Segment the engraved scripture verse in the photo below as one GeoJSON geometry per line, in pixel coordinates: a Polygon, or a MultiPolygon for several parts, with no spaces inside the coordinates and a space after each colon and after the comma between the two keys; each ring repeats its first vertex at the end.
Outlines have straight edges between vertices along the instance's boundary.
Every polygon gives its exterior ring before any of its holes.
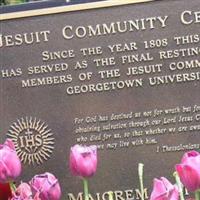
{"type": "Polygon", "coordinates": [[[113,113],[109,115],[103,116],[105,115],[86,116],[85,118],[75,118],[74,121],[75,128],[74,132],[77,137],[77,142],[86,143],[91,142],[97,145],[99,149],[115,150],[119,148],[137,148],[137,146],[146,145],[154,145],[154,152],[160,153],[199,149],[200,145],[198,141],[194,144],[191,143],[183,144],[182,143],[175,146],[169,146],[164,143],[163,142],[162,136],[166,135],[176,137],[183,135],[199,134],[200,128],[200,105],[196,105],[192,106],[179,106],[163,110],[164,109],[157,109],[134,113],[135,112],[123,113],[113,113]],[[161,144],[160,139],[162,142],[161,144]]]}

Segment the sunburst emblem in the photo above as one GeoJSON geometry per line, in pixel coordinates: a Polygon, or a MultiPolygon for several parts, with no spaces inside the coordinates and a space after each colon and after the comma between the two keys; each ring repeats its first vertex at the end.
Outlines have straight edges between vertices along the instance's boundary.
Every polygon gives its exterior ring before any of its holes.
{"type": "Polygon", "coordinates": [[[16,151],[21,160],[24,164],[42,164],[44,161],[49,159],[52,152],[53,152],[54,146],[54,140],[52,131],[51,131],[45,123],[40,120],[37,119],[32,117],[24,117],[26,118],[17,119],[17,121],[13,123],[8,131],[7,136],[13,141],[15,145],[16,151]]]}

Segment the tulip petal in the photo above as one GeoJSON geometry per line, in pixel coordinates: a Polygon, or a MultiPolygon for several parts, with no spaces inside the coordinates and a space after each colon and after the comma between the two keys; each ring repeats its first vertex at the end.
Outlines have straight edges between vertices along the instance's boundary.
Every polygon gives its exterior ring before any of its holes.
{"type": "Polygon", "coordinates": [[[6,182],[8,178],[8,174],[10,174],[10,171],[9,170],[3,161],[0,160],[0,182],[5,183],[6,182]]]}
{"type": "Polygon", "coordinates": [[[41,200],[39,196],[41,194],[37,193],[36,193],[33,199],[34,200],[41,200]]]}
{"type": "Polygon", "coordinates": [[[179,191],[177,186],[174,186],[174,188],[170,193],[170,200],[178,200],[179,198],[179,191]]]}
{"type": "Polygon", "coordinates": [[[195,151],[188,151],[190,152],[186,152],[183,156],[181,160],[181,163],[183,163],[187,161],[189,159],[187,158],[195,157],[199,155],[200,155],[199,152],[195,151]]]}
{"type": "Polygon", "coordinates": [[[164,177],[159,178],[161,179],[154,179],[153,191],[152,192],[150,198],[150,200],[178,200],[178,194],[179,196],[178,189],[175,185],[173,185],[164,177]]]}
{"type": "Polygon", "coordinates": [[[61,195],[61,191],[60,186],[58,182],[58,181],[53,174],[47,172],[47,173],[42,174],[34,176],[32,180],[31,179],[30,184],[33,190],[34,196],[35,194],[34,199],[38,199],[39,198],[42,200],[50,199],[53,200],[59,200],[61,195]]]}
{"type": "Polygon", "coordinates": [[[166,177],[161,177],[161,180],[165,186],[166,190],[171,190],[175,187],[169,182],[170,181],[165,178],[166,177]]]}
{"type": "Polygon", "coordinates": [[[20,196],[21,199],[30,199],[32,195],[32,192],[30,186],[26,183],[21,183],[18,187],[16,191],[16,193],[19,197],[20,196]]]}
{"type": "Polygon", "coordinates": [[[9,182],[7,181],[13,180],[19,176],[21,172],[21,162],[18,156],[17,155],[16,151],[14,149],[14,145],[12,141],[10,140],[6,140],[6,142],[2,145],[0,145],[0,172],[1,170],[0,177],[0,181],[3,182],[9,182]]]}
{"type": "Polygon", "coordinates": [[[81,155],[78,153],[74,152],[74,150],[71,150],[70,157],[70,169],[73,175],[78,176],[79,176],[79,172],[80,173],[79,171],[78,164],[79,163],[81,159],[81,155]]]}
{"type": "Polygon", "coordinates": [[[71,171],[73,175],[78,176],[84,177],[88,177],[92,176],[96,172],[97,164],[97,147],[93,145],[88,147],[86,146],[76,145],[72,147],[70,153],[70,161],[69,166],[71,171]]]}
{"type": "Polygon", "coordinates": [[[182,164],[190,166],[195,170],[196,170],[196,171],[199,175],[200,177],[200,155],[196,155],[198,156],[188,158],[183,164],[182,162],[182,164]]]}
{"type": "Polygon", "coordinates": [[[186,188],[190,191],[194,192],[195,190],[199,189],[200,185],[199,181],[200,179],[199,175],[192,167],[187,165],[179,164],[180,165],[176,165],[176,170],[178,173],[181,180],[181,181],[186,188]]]}
{"type": "Polygon", "coordinates": [[[166,189],[162,181],[158,179],[154,178],[156,179],[154,179],[153,190],[151,194],[150,200],[154,200],[156,199],[158,200],[161,196],[165,196],[167,192],[166,193],[166,189]]]}

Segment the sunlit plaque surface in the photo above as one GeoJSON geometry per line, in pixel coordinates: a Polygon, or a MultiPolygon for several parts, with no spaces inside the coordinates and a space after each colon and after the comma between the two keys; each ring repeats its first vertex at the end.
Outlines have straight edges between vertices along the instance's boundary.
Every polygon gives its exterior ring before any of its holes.
{"type": "Polygon", "coordinates": [[[33,175],[47,171],[54,173],[59,180],[62,188],[62,200],[73,200],[81,198],[82,184],[79,178],[70,175],[68,160],[71,146],[77,143],[87,145],[98,145],[98,167],[96,175],[90,179],[90,187],[91,197],[95,200],[104,200],[108,199],[107,191],[114,191],[114,199],[119,200],[140,198],[137,170],[138,163],[144,163],[144,174],[145,198],[149,197],[152,187],[152,181],[154,177],[166,176],[174,182],[172,175],[184,152],[191,150],[199,150],[200,144],[200,64],[199,56],[200,52],[200,7],[199,0],[179,0],[169,1],[163,1],[145,2],[136,4],[125,1],[115,2],[116,6],[108,2],[91,3],[77,6],[61,7],[12,14],[0,15],[1,23],[0,46],[0,126],[1,130],[0,137],[1,144],[7,137],[12,139],[23,164],[23,172],[21,178],[25,181],[29,181],[33,175]]]}

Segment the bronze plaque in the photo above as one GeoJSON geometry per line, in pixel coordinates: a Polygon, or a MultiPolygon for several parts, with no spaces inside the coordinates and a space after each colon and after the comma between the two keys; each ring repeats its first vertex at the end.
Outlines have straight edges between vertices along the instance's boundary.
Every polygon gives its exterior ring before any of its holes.
{"type": "Polygon", "coordinates": [[[68,159],[71,146],[77,143],[98,145],[98,169],[96,174],[90,181],[91,198],[95,200],[104,200],[108,199],[107,191],[114,191],[114,200],[139,199],[137,168],[139,162],[144,163],[145,175],[145,186],[148,190],[147,199],[152,189],[152,181],[154,177],[166,176],[173,182],[174,165],[179,162],[183,153],[189,150],[199,150],[200,144],[200,59],[200,7],[199,0],[167,0],[165,1],[153,1],[134,4],[129,1],[123,1],[91,3],[66,7],[59,7],[19,13],[0,14],[1,22],[0,49],[0,62],[1,66],[0,75],[0,111],[1,143],[8,137],[13,139],[18,153],[23,163],[23,169],[22,180],[27,181],[35,174],[50,171],[58,177],[63,191],[62,199],[74,200],[81,198],[82,184],[79,179],[70,174],[68,166],[68,159]]]}

